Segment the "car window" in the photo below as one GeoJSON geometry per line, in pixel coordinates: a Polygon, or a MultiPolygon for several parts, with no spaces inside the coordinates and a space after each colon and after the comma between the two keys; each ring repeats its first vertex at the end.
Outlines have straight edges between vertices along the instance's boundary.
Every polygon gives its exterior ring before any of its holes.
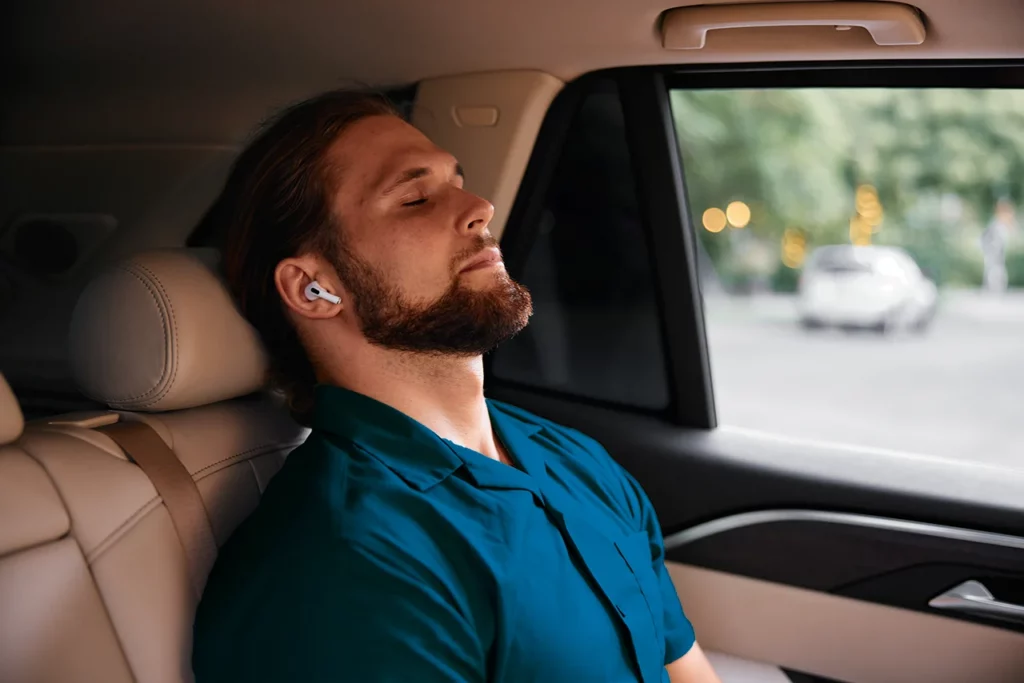
{"type": "Polygon", "coordinates": [[[637,199],[621,104],[615,82],[603,80],[596,82],[572,112],[564,139],[554,153],[556,159],[548,188],[540,188],[543,199],[528,224],[517,226],[516,234],[530,242],[524,265],[515,275],[531,290],[535,311],[528,328],[494,352],[490,372],[497,379],[639,408],[660,409],[668,404],[668,387],[648,240],[637,199]]]}
{"type": "Polygon", "coordinates": [[[721,427],[1005,465],[1023,465],[1024,419],[1024,236],[1020,230],[1018,209],[1024,192],[1024,92],[1000,89],[801,89],[672,90],[670,98],[697,244],[716,409],[721,427]]]}

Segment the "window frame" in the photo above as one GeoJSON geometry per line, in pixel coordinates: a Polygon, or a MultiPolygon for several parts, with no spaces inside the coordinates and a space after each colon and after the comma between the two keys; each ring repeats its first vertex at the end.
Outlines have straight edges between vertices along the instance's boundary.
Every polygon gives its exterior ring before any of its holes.
{"type": "Polygon", "coordinates": [[[854,88],[912,88],[1024,89],[1024,60],[922,60],[918,61],[864,61],[749,63],[702,65],[670,68],[666,74],[667,89],[711,89],[854,88]]]}
{"type": "Polygon", "coordinates": [[[697,272],[697,232],[692,221],[683,164],[670,105],[670,90],[815,88],[929,88],[1024,89],[1024,60],[924,60],[920,61],[868,61],[753,63],[627,67],[591,72],[567,84],[552,105],[544,121],[513,206],[502,241],[510,274],[518,277],[535,238],[539,214],[561,153],[565,135],[590,83],[600,79],[613,79],[618,86],[640,215],[654,272],[669,402],[663,410],[654,410],[496,378],[491,371],[489,355],[484,364],[487,387],[507,387],[592,405],[654,416],[674,425],[707,431],[718,427],[703,304],[697,272]]]}
{"type": "Polygon", "coordinates": [[[486,387],[506,387],[658,417],[685,426],[707,429],[715,427],[701,300],[697,283],[695,238],[690,227],[684,193],[678,191],[681,174],[667,92],[660,69],[630,68],[592,72],[568,84],[554,101],[541,128],[502,237],[502,246],[510,275],[520,277],[540,225],[539,217],[573,119],[593,83],[610,80],[616,84],[622,106],[640,220],[655,281],[655,294],[669,400],[664,408],[652,409],[494,377],[489,354],[485,359],[486,387]],[[668,267],[680,258],[692,266],[686,269],[668,267]],[[666,315],[667,311],[679,308],[685,315],[666,315]],[[699,390],[679,391],[679,387],[697,386],[699,390]],[[690,363],[692,357],[703,358],[703,363],[690,363]]]}

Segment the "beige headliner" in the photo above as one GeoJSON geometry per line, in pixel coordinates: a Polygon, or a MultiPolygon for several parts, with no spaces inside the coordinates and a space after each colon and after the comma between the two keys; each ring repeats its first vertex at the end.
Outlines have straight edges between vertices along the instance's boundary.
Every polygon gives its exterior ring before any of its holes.
{"type": "Polygon", "coordinates": [[[824,59],[1024,57],[1024,3],[1013,0],[918,0],[929,33],[922,46],[879,48],[862,29],[841,33],[828,28],[711,32],[704,50],[673,52],[662,50],[656,24],[665,8],[703,3],[688,0],[303,0],[232,3],[185,0],[157,4],[127,0],[60,2],[44,0],[20,5],[11,23],[18,92],[0,129],[1,143],[157,142],[236,142],[253,120],[281,102],[352,79],[375,84],[409,83],[436,76],[509,69],[537,69],[566,80],[599,68],[637,64],[824,59]]]}

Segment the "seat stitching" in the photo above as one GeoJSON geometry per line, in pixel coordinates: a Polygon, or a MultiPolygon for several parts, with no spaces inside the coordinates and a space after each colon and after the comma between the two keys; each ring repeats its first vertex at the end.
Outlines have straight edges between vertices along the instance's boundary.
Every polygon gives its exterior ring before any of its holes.
{"type": "MultiPolygon", "coordinates": [[[[69,536],[73,536],[73,520],[68,506],[62,493],[53,476],[44,463],[29,450],[23,442],[16,442],[8,445],[14,448],[19,449],[40,467],[56,495],[63,509],[68,522],[68,530],[56,539],[52,539],[35,544],[31,547],[35,547],[60,540],[69,536]]],[[[12,551],[12,553],[19,552],[27,548],[12,551]]],[[[0,557],[4,557],[8,554],[0,554],[0,557]]]]}
{"type": "MultiPolygon", "coordinates": [[[[88,441],[77,434],[68,431],[67,427],[47,424],[33,425],[32,432],[37,433],[56,434],[77,439],[86,445],[101,450],[107,455],[123,461],[131,462],[123,450],[118,449],[118,453],[114,453],[88,441]]],[[[89,431],[96,431],[90,428],[76,428],[77,429],[85,429],[89,431]]]]}
{"type": "Polygon", "coordinates": [[[266,444],[251,448],[210,464],[192,473],[193,478],[196,479],[200,475],[227,462],[243,458],[248,455],[264,455],[283,450],[289,447],[296,447],[302,444],[301,440],[296,442],[290,442],[270,444],[266,444]]]}
{"type": "MultiPolygon", "coordinates": [[[[87,558],[90,563],[96,560],[120,538],[151,512],[162,504],[163,500],[159,495],[155,495],[133,513],[99,542],[87,558]]],[[[264,445],[241,452],[204,468],[196,473],[192,474],[194,480],[196,480],[196,475],[216,465],[254,452],[264,448],[270,453],[276,450],[281,450],[291,444],[275,444],[268,446],[264,445]]]]}
{"type": "Polygon", "coordinates": [[[108,597],[104,590],[104,586],[97,578],[94,573],[92,564],[84,556],[81,546],[76,540],[76,544],[85,561],[85,567],[92,582],[92,587],[98,597],[122,656],[126,670],[134,682],[138,683],[139,679],[129,655],[129,651],[124,642],[121,632],[108,604],[108,597]]]}
{"type": "MultiPolygon", "coordinates": [[[[137,279],[145,288],[153,299],[162,322],[161,330],[165,346],[168,340],[167,333],[168,324],[167,315],[156,292],[148,281],[133,269],[120,265],[117,269],[137,279]]],[[[146,399],[152,392],[159,391],[163,381],[158,381],[156,385],[139,394],[109,402],[114,406],[146,399]]],[[[167,360],[165,356],[162,360],[161,380],[167,376],[167,360]]]]}
{"type": "Polygon", "coordinates": [[[158,494],[148,501],[121,524],[104,537],[86,557],[87,562],[91,565],[98,559],[139,522],[159,507],[164,502],[158,494]]]}
{"type": "Polygon", "coordinates": [[[40,466],[49,480],[63,508],[68,521],[68,534],[73,535],[74,529],[74,521],[69,507],[63,494],[54,477],[43,460],[35,456],[28,447],[23,443],[19,442],[14,445],[20,449],[40,466]]]}
{"type": "MultiPolygon", "coordinates": [[[[69,521],[69,531],[67,535],[71,535],[82,550],[81,545],[75,532],[74,518],[59,485],[43,460],[37,457],[23,444],[17,444],[21,449],[40,465],[50,480],[52,485],[64,508],[69,521]]],[[[87,562],[91,562],[101,548],[105,546],[113,535],[117,534],[122,529],[132,523],[143,510],[150,506],[157,507],[153,504],[162,501],[158,493],[138,509],[121,524],[101,540],[86,558],[87,562]]],[[[55,431],[53,433],[78,440],[77,437],[55,431]]]]}
{"type": "MultiPolygon", "coordinates": [[[[134,263],[135,267],[145,272],[159,289],[167,308],[170,319],[171,345],[171,377],[156,396],[143,403],[145,407],[151,406],[163,399],[173,388],[176,378],[179,365],[178,360],[178,354],[179,346],[177,338],[177,328],[172,301],[162,283],[156,274],[142,263],[134,263]]],[[[166,343],[167,337],[165,322],[164,337],[166,343]]]]}
{"type": "Polygon", "coordinates": [[[134,682],[139,680],[132,666],[126,648],[106,600],[101,586],[93,573],[91,562],[86,558],[80,542],[75,534],[74,521],[63,494],[55,479],[43,461],[34,455],[23,443],[18,443],[21,450],[38,463],[50,479],[54,489],[64,508],[69,520],[69,532],[61,537],[62,539],[70,537],[74,542],[84,560],[91,580],[92,586],[100,600],[103,611],[106,616],[112,632],[120,650],[125,667],[134,682]]]}

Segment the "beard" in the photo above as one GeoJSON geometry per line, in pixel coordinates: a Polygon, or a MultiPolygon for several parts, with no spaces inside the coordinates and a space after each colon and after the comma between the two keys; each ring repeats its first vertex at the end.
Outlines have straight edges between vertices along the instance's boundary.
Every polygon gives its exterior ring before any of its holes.
{"type": "Polygon", "coordinates": [[[485,248],[498,245],[493,237],[480,236],[473,247],[457,255],[451,263],[452,283],[443,295],[431,304],[419,305],[408,302],[381,271],[344,248],[333,265],[351,294],[363,334],[370,343],[390,349],[436,355],[475,356],[488,352],[523,329],[532,313],[532,300],[527,289],[512,279],[503,268],[494,277],[494,282],[484,290],[466,287],[458,273],[458,266],[485,248]]]}

